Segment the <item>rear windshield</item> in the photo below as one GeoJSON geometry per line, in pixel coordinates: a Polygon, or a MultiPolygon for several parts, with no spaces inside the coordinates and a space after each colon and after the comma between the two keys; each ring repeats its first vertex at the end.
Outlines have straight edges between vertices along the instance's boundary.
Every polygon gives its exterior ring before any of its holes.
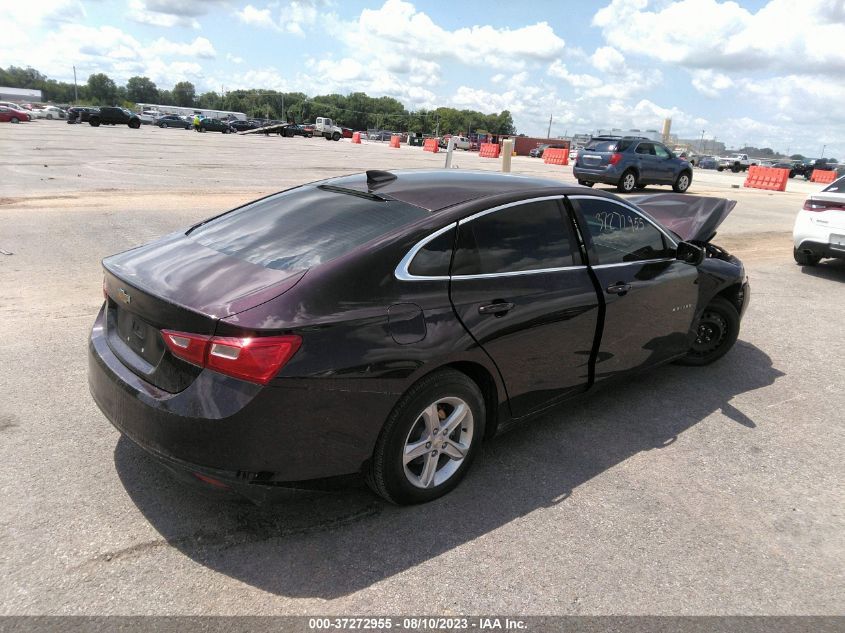
{"type": "Polygon", "coordinates": [[[304,270],[344,255],[359,246],[428,215],[427,211],[405,203],[389,200],[385,201],[363,196],[323,189],[315,186],[305,186],[281,193],[245,206],[202,225],[190,232],[190,237],[203,245],[223,253],[272,269],[288,271],[304,270]]]}
{"type": "Polygon", "coordinates": [[[606,140],[601,140],[597,141],[591,141],[584,149],[597,152],[612,152],[616,151],[617,141],[613,140],[610,141],[606,140]]]}

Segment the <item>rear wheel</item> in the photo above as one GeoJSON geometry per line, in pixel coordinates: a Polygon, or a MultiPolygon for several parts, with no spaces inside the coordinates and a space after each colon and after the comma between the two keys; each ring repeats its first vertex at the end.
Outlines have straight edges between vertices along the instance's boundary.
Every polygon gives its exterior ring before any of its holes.
{"type": "Polygon", "coordinates": [[[485,407],[480,389],[468,376],[447,368],[424,378],[406,392],[389,416],[378,438],[372,459],[366,474],[367,483],[375,492],[390,502],[404,504],[427,502],[442,496],[457,486],[469,468],[484,434],[485,407]]]}
{"type": "Polygon", "coordinates": [[[624,172],[617,185],[618,191],[625,193],[629,193],[635,189],[637,185],[637,180],[636,173],[630,169],[624,172]]]}
{"type": "Polygon", "coordinates": [[[814,266],[818,264],[822,257],[813,254],[800,251],[794,248],[793,253],[794,259],[796,263],[802,266],[814,266]]]}
{"type": "Polygon", "coordinates": [[[89,125],[94,126],[92,127],[97,127],[100,125],[100,121],[97,119],[89,119],[89,125]]]}
{"type": "Polygon", "coordinates": [[[673,185],[673,191],[680,193],[685,193],[689,187],[691,183],[691,175],[687,172],[682,172],[675,181],[673,185]]]}
{"type": "Polygon", "coordinates": [[[703,312],[696,327],[696,337],[686,355],[677,362],[684,365],[701,366],[709,364],[717,360],[729,351],[736,341],[738,336],[740,324],[739,314],[735,306],[729,301],[722,297],[715,297],[703,312]]]}

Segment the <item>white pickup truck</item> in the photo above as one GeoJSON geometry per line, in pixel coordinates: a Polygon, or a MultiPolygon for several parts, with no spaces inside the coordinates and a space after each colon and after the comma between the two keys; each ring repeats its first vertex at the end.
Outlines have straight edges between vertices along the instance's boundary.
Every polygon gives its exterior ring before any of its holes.
{"type": "Polygon", "coordinates": [[[327,140],[339,141],[342,136],[342,129],[334,125],[332,119],[323,117],[317,117],[314,127],[315,129],[315,133],[321,135],[327,140]]]}
{"type": "Polygon", "coordinates": [[[758,161],[750,159],[747,154],[735,154],[728,157],[722,157],[718,158],[717,167],[717,171],[730,170],[735,173],[742,171],[746,171],[750,166],[757,165],[758,161]]]}

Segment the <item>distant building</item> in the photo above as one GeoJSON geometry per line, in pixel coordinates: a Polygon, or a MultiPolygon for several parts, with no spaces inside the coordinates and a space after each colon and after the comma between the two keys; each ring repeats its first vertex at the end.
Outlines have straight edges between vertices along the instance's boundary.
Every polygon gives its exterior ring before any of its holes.
{"type": "Polygon", "coordinates": [[[0,101],[9,101],[15,103],[23,102],[24,103],[38,103],[42,102],[42,92],[39,90],[5,87],[0,86],[0,101]]]}

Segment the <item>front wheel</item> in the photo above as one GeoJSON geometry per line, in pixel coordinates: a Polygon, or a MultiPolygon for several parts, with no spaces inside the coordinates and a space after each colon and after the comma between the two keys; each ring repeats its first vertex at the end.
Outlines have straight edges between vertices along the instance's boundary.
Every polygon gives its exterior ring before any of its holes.
{"type": "Polygon", "coordinates": [[[16,124],[20,122],[20,120],[16,117],[12,116],[10,122],[16,124]]]}
{"type": "Polygon", "coordinates": [[[687,172],[682,172],[675,181],[673,185],[673,190],[678,193],[685,193],[689,187],[691,183],[691,175],[687,172]]]}
{"type": "Polygon", "coordinates": [[[100,121],[95,119],[89,119],[89,125],[93,127],[97,127],[100,125],[100,121]]]}
{"type": "Polygon", "coordinates": [[[132,129],[139,129],[141,125],[140,121],[136,120],[133,120],[128,123],[128,127],[132,129]]]}
{"type": "Polygon", "coordinates": [[[162,129],[164,129],[168,127],[166,123],[160,123],[159,126],[162,129]]]}
{"type": "Polygon", "coordinates": [[[366,473],[367,484],[378,494],[390,502],[398,504],[412,504],[430,501],[447,493],[457,486],[468,470],[484,435],[485,405],[480,389],[467,375],[451,369],[445,369],[429,375],[418,382],[402,397],[388,418],[378,438],[372,459],[366,473]]]}
{"type": "Polygon", "coordinates": [[[341,134],[336,132],[334,134],[333,132],[332,139],[334,141],[339,141],[341,137],[341,134]]]}
{"type": "Polygon", "coordinates": [[[800,251],[794,247],[793,252],[793,256],[796,263],[802,266],[816,266],[822,258],[820,256],[800,251]]]}
{"type": "Polygon", "coordinates": [[[624,172],[617,185],[618,191],[625,193],[630,193],[637,187],[637,178],[635,172],[629,169],[624,172]]]}
{"type": "Polygon", "coordinates": [[[722,297],[715,297],[700,316],[696,329],[696,336],[687,354],[677,362],[681,365],[700,366],[707,365],[717,360],[726,354],[737,340],[740,324],[739,314],[735,306],[729,301],[722,297]]]}

